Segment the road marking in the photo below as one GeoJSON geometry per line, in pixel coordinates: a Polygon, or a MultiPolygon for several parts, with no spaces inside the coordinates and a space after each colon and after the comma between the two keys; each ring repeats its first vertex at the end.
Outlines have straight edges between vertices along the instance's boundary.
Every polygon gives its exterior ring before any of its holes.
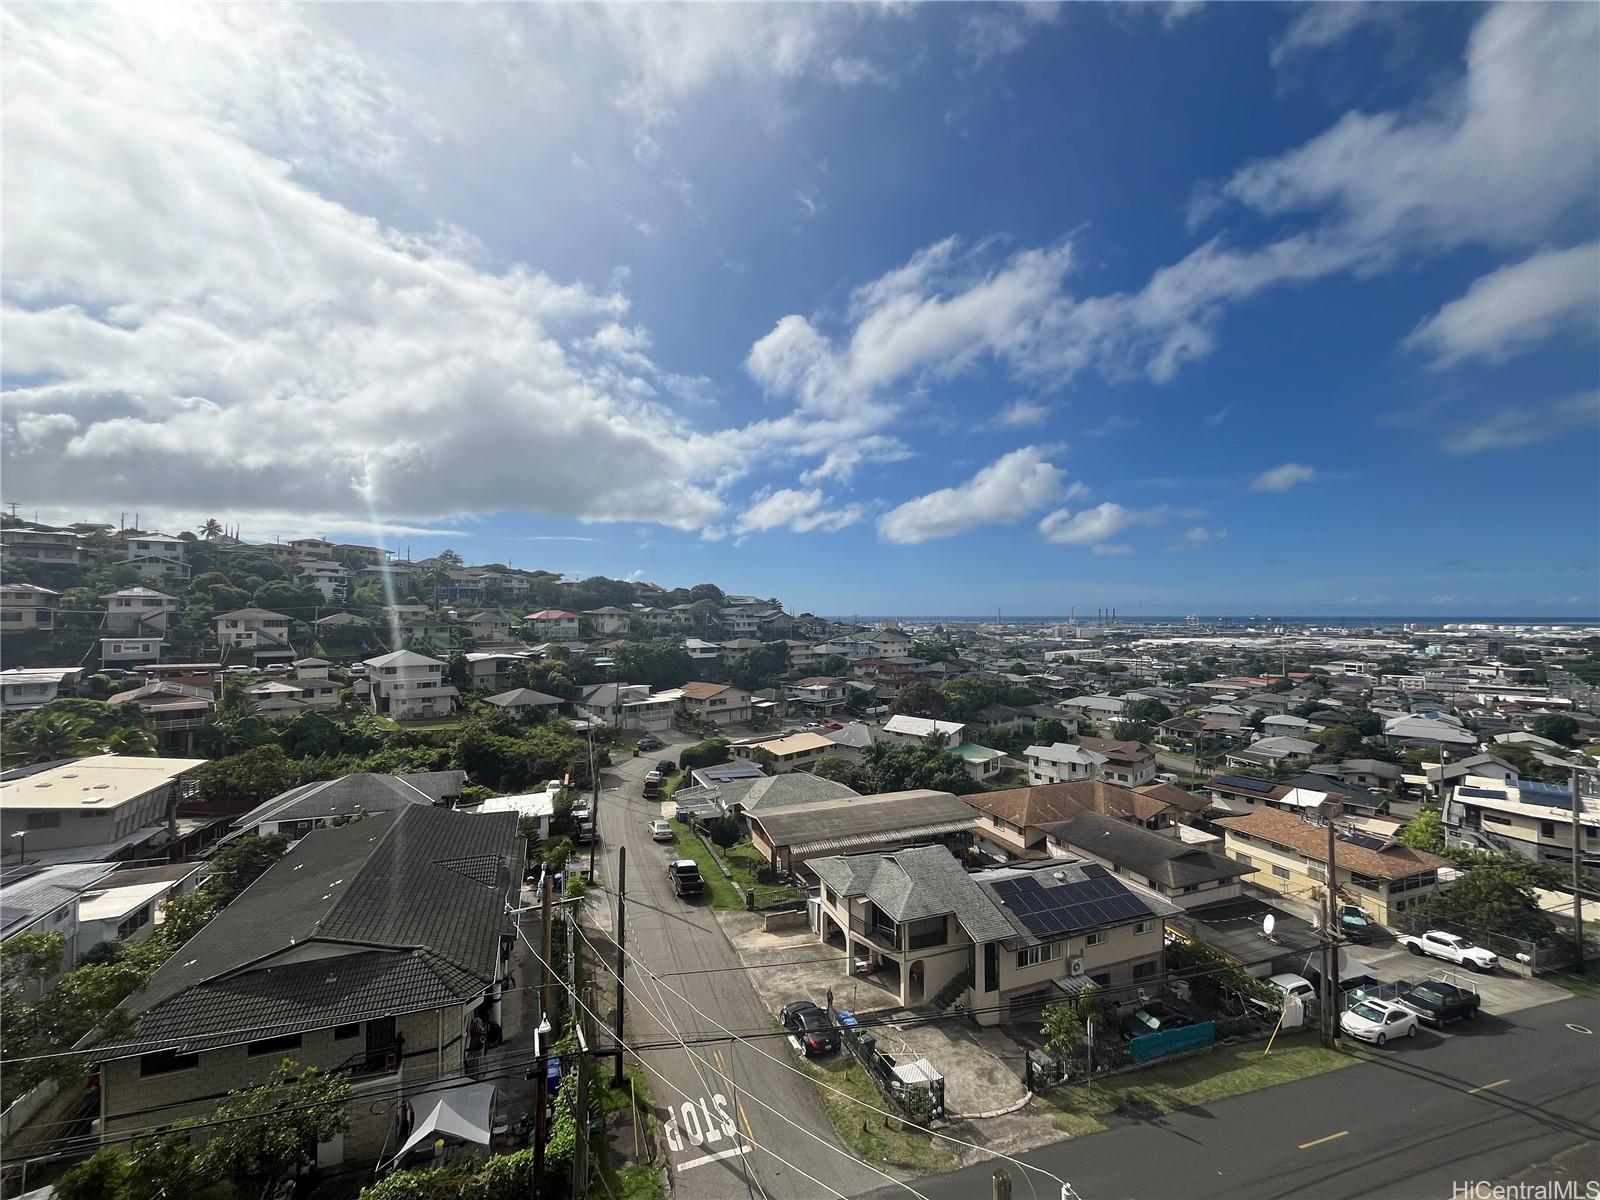
{"type": "Polygon", "coordinates": [[[1592,1035],[1593,1030],[1587,1027],[1577,1024],[1568,1023],[1566,1026],[1569,1030],[1586,1035],[1592,1035]]]}
{"type": "Polygon", "coordinates": [[[1338,1139],[1348,1135],[1349,1131],[1345,1130],[1327,1136],[1300,1144],[1298,1148],[1304,1150],[1318,1146],[1338,1139]]]}
{"type": "Polygon", "coordinates": [[[1497,1088],[1506,1083],[1509,1082],[1509,1078],[1503,1078],[1487,1084],[1472,1088],[1468,1090],[1468,1094],[1475,1094],[1488,1091],[1497,1088]]]}
{"type": "Polygon", "coordinates": [[[734,1148],[703,1156],[677,1164],[676,1169],[679,1173],[718,1161],[747,1154],[751,1152],[752,1146],[742,1145],[734,1148]]]}

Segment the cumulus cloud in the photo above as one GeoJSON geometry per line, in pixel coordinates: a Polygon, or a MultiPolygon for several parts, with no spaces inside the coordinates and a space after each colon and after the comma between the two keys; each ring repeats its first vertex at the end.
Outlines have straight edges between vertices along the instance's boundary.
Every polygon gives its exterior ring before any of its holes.
{"type": "Polygon", "coordinates": [[[1369,23],[1389,19],[1390,10],[1396,6],[1360,0],[1344,0],[1344,2],[1309,4],[1297,9],[1295,17],[1285,32],[1273,45],[1270,57],[1274,67],[1281,67],[1299,55],[1329,47],[1343,40],[1357,29],[1369,23]]]}
{"type": "Polygon", "coordinates": [[[1213,542],[1227,539],[1227,529],[1214,529],[1197,525],[1187,530],[1172,544],[1168,546],[1168,550],[1190,550],[1199,549],[1213,542]]]}
{"type": "Polygon", "coordinates": [[[1036,2],[991,4],[983,7],[963,23],[958,34],[957,47],[979,67],[991,60],[1011,54],[1022,48],[1037,29],[1055,23],[1059,15],[1060,5],[1054,0],[1040,0],[1036,2]]]}
{"type": "Polygon", "coordinates": [[[1113,502],[1104,502],[1096,506],[1075,512],[1062,508],[1049,514],[1040,521],[1039,530],[1045,540],[1055,544],[1078,545],[1094,545],[1108,540],[1143,520],[1140,513],[1113,502]]]}
{"type": "Polygon", "coordinates": [[[866,512],[861,505],[855,504],[836,509],[826,509],[822,490],[781,489],[776,491],[759,493],[752,504],[734,522],[733,531],[741,534],[787,528],[795,532],[836,531],[860,521],[866,512]]]}
{"type": "Polygon", "coordinates": [[[1475,358],[1497,363],[1525,352],[1560,332],[1592,334],[1600,327],[1600,241],[1561,250],[1549,250],[1500,269],[1475,281],[1463,296],[1447,304],[1421,324],[1406,342],[1407,347],[1431,354],[1434,367],[1448,367],[1475,358]]]}
{"type": "Polygon", "coordinates": [[[1297,463],[1287,463],[1264,471],[1255,477],[1251,485],[1253,491],[1277,493],[1285,492],[1295,487],[1312,481],[1317,478],[1317,472],[1312,467],[1297,463]]]}
{"type": "Polygon", "coordinates": [[[995,425],[1008,428],[1023,428],[1043,424],[1048,420],[1050,413],[1049,407],[1037,401],[1025,398],[1020,398],[1013,401],[1004,408],[992,419],[995,425]]]}
{"type": "Polygon", "coordinates": [[[963,484],[929,493],[896,507],[879,518],[878,531],[883,540],[903,544],[915,544],[955,535],[977,527],[1013,523],[1057,499],[1061,495],[1063,471],[1044,460],[1044,450],[1032,446],[1013,451],[984,468],[963,484]]]}
{"type": "Polygon", "coordinates": [[[1600,420],[1600,390],[1575,396],[1541,407],[1506,407],[1479,423],[1458,428],[1446,436],[1443,444],[1447,452],[1457,455],[1470,455],[1488,451],[1503,451],[1529,445],[1575,429],[1593,425],[1600,420]]]}

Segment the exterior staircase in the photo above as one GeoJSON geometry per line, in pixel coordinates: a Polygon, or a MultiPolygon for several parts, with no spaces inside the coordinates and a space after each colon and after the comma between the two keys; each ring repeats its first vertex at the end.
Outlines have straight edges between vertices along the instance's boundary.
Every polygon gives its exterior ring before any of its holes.
{"type": "Polygon", "coordinates": [[[967,967],[944,986],[933,998],[932,1005],[935,1010],[945,1012],[950,1010],[973,982],[973,973],[971,967],[967,967]]]}

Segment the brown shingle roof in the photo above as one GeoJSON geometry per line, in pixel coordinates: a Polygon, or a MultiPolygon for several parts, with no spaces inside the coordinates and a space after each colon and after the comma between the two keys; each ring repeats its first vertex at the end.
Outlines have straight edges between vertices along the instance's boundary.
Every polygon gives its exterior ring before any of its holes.
{"type": "MultiPolygon", "coordinates": [[[[1219,819],[1217,823],[1227,829],[1285,846],[1317,862],[1326,863],[1326,829],[1308,824],[1294,815],[1275,809],[1263,808],[1245,815],[1219,819]]],[[[1372,849],[1341,840],[1334,851],[1338,866],[1374,878],[1395,879],[1452,865],[1450,861],[1437,855],[1395,842],[1382,850],[1372,849]]]]}
{"type": "Polygon", "coordinates": [[[1131,762],[1151,756],[1153,752],[1149,746],[1137,741],[1096,738],[1079,736],[1076,742],[1085,749],[1105,756],[1109,759],[1125,762],[1131,762]]]}
{"type": "Polygon", "coordinates": [[[689,682],[682,685],[680,690],[685,698],[695,700],[708,700],[730,689],[731,685],[707,682],[689,682]]]}
{"type": "Polygon", "coordinates": [[[1080,780],[1072,782],[1017,788],[969,795],[966,801],[982,811],[1024,828],[1071,819],[1086,810],[1125,819],[1149,820],[1166,811],[1170,806],[1158,799],[1100,780],[1080,780]]]}
{"type": "Polygon", "coordinates": [[[1134,789],[1140,794],[1185,812],[1200,813],[1212,803],[1209,798],[1203,795],[1197,795],[1171,783],[1163,781],[1144,785],[1134,789]]]}

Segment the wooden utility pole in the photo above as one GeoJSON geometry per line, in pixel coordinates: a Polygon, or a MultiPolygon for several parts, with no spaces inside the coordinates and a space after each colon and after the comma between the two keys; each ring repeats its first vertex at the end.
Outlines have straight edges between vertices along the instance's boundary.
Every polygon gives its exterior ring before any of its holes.
{"type": "Polygon", "coordinates": [[[1583,768],[1575,766],[1572,770],[1572,810],[1573,816],[1571,850],[1574,927],[1574,973],[1580,975],[1585,973],[1585,949],[1583,932],[1582,855],[1583,834],[1581,829],[1583,810],[1581,791],[1583,768]]]}
{"type": "MultiPolygon", "coordinates": [[[[549,1035],[534,1032],[537,1043],[536,1072],[536,1105],[534,1139],[534,1164],[535,1196],[543,1197],[545,1189],[545,1145],[548,1134],[547,1110],[549,1106],[548,1091],[548,1059],[544,1039],[555,1034],[554,1025],[551,1021],[549,1035]]],[[[540,1009],[539,1027],[544,1027],[548,1016],[552,973],[550,967],[552,932],[552,871],[547,867],[543,876],[541,908],[541,953],[539,999],[540,1009]]]]}
{"type": "Polygon", "coordinates": [[[1338,802],[1330,799],[1325,806],[1327,841],[1325,893],[1324,932],[1322,944],[1322,977],[1320,990],[1322,1011],[1320,1025],[1323,1045],[1332,1048],[1338,1044],[1339,1032],[1337,1007],[1338,987],[1338,956],[1335,932],[1337,927],[1336,896],[1336,834],[1333,817],[1339,810],[1338,802]]]}
{"type": "Polygon", "coordinates": [[[623,1082],[623,1053],[625,986],[624,977],[626,962],[626,846],[618,846],[617,943],[616,999],[613,1030],[616,1047],[616,1057],[612,1085],[619,1088],[623,1082]]]}

